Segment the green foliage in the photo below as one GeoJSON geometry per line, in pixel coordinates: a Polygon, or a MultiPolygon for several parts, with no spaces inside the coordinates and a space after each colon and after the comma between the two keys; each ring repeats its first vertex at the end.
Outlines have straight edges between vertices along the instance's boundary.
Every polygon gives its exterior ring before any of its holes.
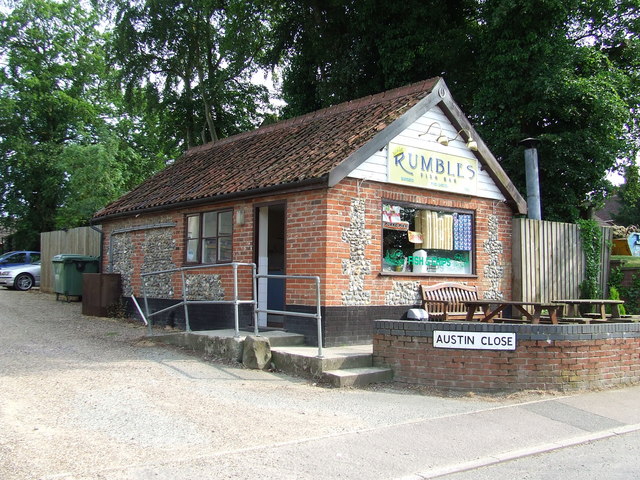
{"type": "Polygon", "coordinates": [[[294,0],[286,2],[274,2],[273,27],[274,42],[267,59],[273,65],[283,64],[283,97],[287,104],[283,112],[285,116],[296,116],[341,102],[426,79],[445,71],[451,74],[461,89],[472,83],[473,45],[473,31],[478,27],[473,17],[477,2],[470,0],[460,0],[444,2],[437,0],[408,0],[400,2],[391,2],[380,0],[362,0],[351,2],[336,0],[310,3],[304,0],[294,0]]]}
{"type": "Polygon", "coordinates": [[[583,281],[580,285],[581,294],[581,298],[600,298],[601,294],[599,284],[599,280],[601,268],[600,262],[601,256],[602,232],[597,222],[593,220],[579,220],[578,222],[582,242],[582,246],[585,256],[585,277],[583,281]]]}
{"type": "Polygon", "coordinates": [[[611,186],[605,179],[608,171],[616,167],[618,161],[629,163],[635,156],[633,147],[638,138],[637,117],[640,87],[638,30],[640,26],[637,0],[627,2],[560,0],[417,1],[385,2],[378,0],[310,2],[294,0],[282,5],[275,20],[275,38],[271,61],[284,59],[283,95],[288,104],[284,113],[294,115],[441,74],[484,139],[521,192],[526,191],[521,140],[530,136],[542,139],[539,149],[542,206],[545,219],[573,222],[602,201],[611,186]]]}
{"type": "Polygon", "coordinates": [[[631,286],[627,287],[620,287],[620,293],[621,297],[625,299],[626,310],[629,314],[636,315],[640,314],[640,275],[633,275],[632,280],[631,286]]]}
{"type": "Polygon", "coordinates": [[[264,44],[266,24],[265,13],[257,8],[255,3],[242,1],[200,0],[181,2],[170,0],[147,0],[136,2],[112,0],[114,29],[113,38],[110,44],[110,60],[119,69],[119,81],[126,94],[125,99],[129,108],[136,107],[146,114],[159,117],[166,150],[180,150],[253,128],[261,122],[261,111],[265,110],[268,99],[266,88],[251,82],[251,76],[256,70],[254,58],[261,54],[264,44]]]}
{"type": "Polygon", "coordinates": [[[621,269],[622,268],[619,267],[611,269],[609,276],[609,289],[614,288],[619,289],[621,285],[624,278],[624,274],[621,269]]]}
{"type": "Polygon", "coordinates": [[[80,135],[92,135],[87,127],[100,113],[101,101],[96,91],[97,82],[103,73],[103,64],[100,60],[101,38],[96,28],[97,17],[72,2],[56,2],[44,0],[24,0],[10,14],[0,14],[0,53],[4,60],[0,72],[0,144],[2,188],[1,206],[3,223],[12,223],[17,229],[17,241],[22,242],[22,248],[37,247],[40,232],[54,229],[56,208],[66,197],[65,181],[67,173],[59,161],[65,146],[70,144],[80,135]]]}
{"type": "Polygon", "coordinates": [[[138,117],[119,109],[122,103],[118,92],[111,89],[113,72],[107,69],[104,52],[107,35],[103,33],[99,13],[77,2],[45,0],[22,0],[10,13],[0,13],[0,54],[4,58],[0,70],[0,205],[0,222],[15,229],[14,244],[17,248],[38,248],[40,232],[85,225],[97,210],[137,184],[140,180],[164,165],[164,159],[149,142],[151,129],[148,122],[141,123],[138,117]]]}
{"type": "Polygon", "coordinates": [[[632,278],[631,286],[626,287],[622,285],[624,274],[620,267],[611,270],[609,281],[610,297],[613,299],[618,299],[622,298],[625,302],[624,308],[621,311],[622,314],[627,313],[634,315],[640,314],[640,275],[633,275],[632,278]],[[613,295],[618,295],[617,298],[613,295]]]}
{"type": "Polygon", "coordinates": [[[472,113],[482,121],[479,130],[520,190],[524,191],[525,182],[521,149],[517,147],[519,139],[537,136],[542,142],[538,150],[540,161],[540,180],[544,217],[551,220],[573,221],[583,215],[589,207],[601,200],[609,187],[604,175],[615,165],[616,158],[630,158],[625,128],[633,122],[629,113],[636,100],[632,96],[637,90],[635,74],[631,76],[611,57],[610,48],[619,43],[612,35],[620,35],[629,27],[613,24],[613,20],[625,14],[603,3],[586,5],[582,2],[561,0],[554,1],[522,0],[511,2],[492,0],[484,3],[483,16],[488,21],[481,34],[483,64],[479,77],[480,88],[474,95],[472,113]],[[612,22],[596,7],[608,10],[612,22]]]}
{"type": "Polygon", "coordinates": [[[82,145],[71,145],[65,148],[59,158],[58,163],[64,166],[65,171],[73,172],[65,183],[69,201],[63,202],[56,212],[56,228],[63,228],[85,224],[93,215],[97,211],[123,191],[123,174],[118,161],[117,139],[105,137],[104,141],[100,144],[82,145]]]}
{"type": "Polygon", "coordinates": [[[617,224],[626,226],[631,225],[640,225],[640,169],[637,164],[628,165],[624,168],[625,174],[625,182],[620,188],[619,195],[621,202],[621,209],[614,218],[617,224]]]}
{"type": "MultiPolygon", "coordinates": [[[[613,300],[619,300],[621,299],[620,294],[617,288],[612,286],[609,289],[609,298],[613,300]]],[[[626,314],[626,310],[624,305],[619,305],[619,312],[622,316],[626,314]]]]}
{"type": "Polygon", "coordinates": [[[622,266],[627,267],[636,267],[640,268],[640,257],[629,256],[625,255],[612,255],[610,260],[616,260],[620,261],[622,266]]]}
{"type": "Polygon", "coordinates": [[[403,251],[399,249],[389,249],[384,257],[384,261],[390,265],[397,266],[404,265],[405,261],[405,257],[403,251]]]}

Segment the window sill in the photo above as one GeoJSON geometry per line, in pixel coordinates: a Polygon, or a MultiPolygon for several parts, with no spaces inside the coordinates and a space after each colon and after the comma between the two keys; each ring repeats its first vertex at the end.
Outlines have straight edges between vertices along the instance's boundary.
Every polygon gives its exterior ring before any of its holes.
{"type": "Polygon", "coordinates": [[[421,277],[438,277],[461,278],[478,278],[477,274],[463,274],[441,273],[427,273],[405,272],[382,271],[377,274],[380,276],[398,276],[421,277]]]}

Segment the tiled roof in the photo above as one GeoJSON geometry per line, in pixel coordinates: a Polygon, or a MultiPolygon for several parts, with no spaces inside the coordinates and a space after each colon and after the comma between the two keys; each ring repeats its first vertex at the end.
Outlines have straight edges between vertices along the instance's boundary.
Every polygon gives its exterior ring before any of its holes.
{"type": "Polygon", "coordinates": [[[426,81],[338,105],[299,117],[294,118],[190,149],[180,159],[97,213],[94,218],[98,219],[114,215],[120,215],[210,199],[223,195],[237,194],[273,187],[285,187],[315,180],[323,181],[334,168],[429,94],[439,79],[435,78],[426,81]]]}
{"type": "Polygon", "coordinates": [[[602,208],[595,213],[596,219],[600,220],[602,224],[607,225],[614,225],[615,223],[614,216],[620,213],[623,204],[620,196],[616,194],[613,196],[606,199],[604,204],[602,208]]]}

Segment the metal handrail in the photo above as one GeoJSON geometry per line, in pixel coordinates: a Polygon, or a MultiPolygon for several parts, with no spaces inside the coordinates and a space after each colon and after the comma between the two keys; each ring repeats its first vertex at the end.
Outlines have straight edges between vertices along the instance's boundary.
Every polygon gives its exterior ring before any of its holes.
{"type": "MultiPolygon", "coordinates": [[[[233,262],[222,264],[209,264],[154,271],[141,274],[142,282],[142,287],[146,316],[143,320],[147,323],[150,336],[152,333],[152,323],[146,321],[151,317],[182,306],[184,307],[185,321],[185,330],[191,333],[188,304],[234,304],[234,337],[240,337],[239,326],[239,319],[238,306],[241,304],[254,304],[254,322],[257,326],[257,318],[255,297],[251,300],[239,300],[238,295],[237,282],[238,284],[237,270],[239,266],[247,266],[252,268],[252,278],[256,273],[256,265],[252,263],[233,262]],[[233,270],[234,296],[232,301],[218,300],[203,301],[201,300],[189,300],[187,297],[187,290],[185,272],[191,270],[217,268],[230,266],[233,270]],[[145,278],[149,276],[180,272],[182,284],[182,301],[176,304],[155,312],[149,314],[149,309],[145,278]]],[[[256,336],[258,334],[256,326],[256,336]]]]}
{"type": "Polygon", "coordinates": [[[149,331],[149,335],[153,335],[151,317],[168,311],[183,306],[185,317],[185,328],[187,332],[191,332],[188,307],[189,304],[234,304],[234,337],[239,337],[239,312],[238,308],[240,304],[253,304],[254,334],[259,337],[258,313],[274,314],[316,319],[318,340],[318,358],[323,358],[322,333],[322,321],[320,301],[320,277],[314,276],[279,275],[257,274],[257,267],[255,263],[230,262],[230,263],[192,266],[142,273],[142,290],[144,301],[144,314],[134,294],[130,295],[138,311],[149,331]],[[314,280],[316,289],[316,313],[295,312],[265,309],[259,308],[257,301],[257,282],[258,278],[291,279],[314,280]],[[229,267],[233,268],[233,300],[188,300],[187,295],[187,289],[185,272],[190,270],[229,267]],[[145,278],[149,276],[180,272],[182,284],[182,300],[178,303],[155,312],[150,313],[146,288],[145,278]],[[239,300],[238,295],[238,269],[241,266],[252,267],[253,300],[239,300]]]}
{"type": "Polygon", "coordinates": [[[296,316],[306,318],[315,318],[317,325],[318,347],[318,358],[323,358],[322,329],[321,321],[322,319],[320,301],[320,277],[316,276],[306,276],[266,274],[256,274],[253,281],[257,283],[257,279],[262,278],[285,279],[306,279],[315,281],[316,293],[316,313],[310,313],[283,311],[276,310],[262,309],[256,304],[256,313],[268,313],[279,315],[296,316]]]}

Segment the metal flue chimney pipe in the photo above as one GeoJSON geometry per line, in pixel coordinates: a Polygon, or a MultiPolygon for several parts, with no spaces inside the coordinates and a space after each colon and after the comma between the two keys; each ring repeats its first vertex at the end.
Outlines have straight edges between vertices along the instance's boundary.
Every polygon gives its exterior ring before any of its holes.
{"type": "Polygon", "coordinates": [[[530,219],[542,220],[540,197],[539,179],[538,160],[537,147],[541,140],[533,138],[526,138],[519,143],[525,147],[524,155],[525,159],[527,198],[528,215],[530,219]]]}

